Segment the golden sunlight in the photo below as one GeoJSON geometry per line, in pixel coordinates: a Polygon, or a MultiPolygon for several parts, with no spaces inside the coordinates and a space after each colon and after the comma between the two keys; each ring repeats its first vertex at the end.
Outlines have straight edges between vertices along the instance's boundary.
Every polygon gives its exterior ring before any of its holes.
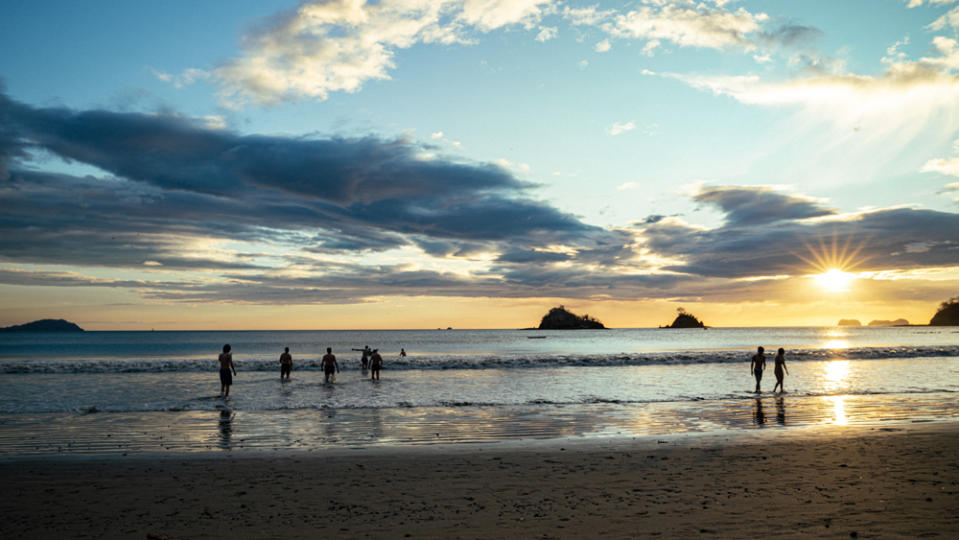
{"type": "Polygon", "coordinates": [[[812,276],[821,288],[829,292],[843,292],[848,290],[851,283],[857,278],[856,274],[845,272],[837,268],[832,268],[825,272],[812,276]]]}
{"type": "Polygon", "coordinates": [[[824,370],[823,377],[825,387],[827,391],[835,391],[841,389],[844,385],[849,375],[850,367],[849,361],[845,360],[834,360],[827,363],[824,370]]]}
{"type": "Polygon", "coordinates": [[[823,348],[830,349],[846,349],[850,347],[847,341],[840,339],[833,339],[828,341],[823,344],[823,348]]]}
{"type": "Polygon", "coordinates": [[[807,277],[812,277],[822,290],[835,293],[847,291],[858,275],[847,271],[865,261],[859,254],[864,246],[864,242],[860,242],[858,246],[852,246],[852,237],[847,236],[845,241],[841,246],[838,238],[834,235],[829,243],[820,237],[818,246],[807,244],[808,256],[797,254],[798,257],[808,263],[816,271],[807,277]]]}
{"type": "Polygon", "coordinates": [[[831,396],[826,399],[832,402],[832,408],[834,416],[833,420],[833,424],[842,426],[847,425],[849,421],[846,411],[845,404],[846,396],[831,396]]]}

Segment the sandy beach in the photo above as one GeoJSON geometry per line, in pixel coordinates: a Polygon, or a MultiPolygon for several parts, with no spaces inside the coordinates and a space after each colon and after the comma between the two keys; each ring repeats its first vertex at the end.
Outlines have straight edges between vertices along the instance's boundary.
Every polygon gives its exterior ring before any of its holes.
{"type": "Polygon", "coordinates": [[[316,538],[335,537],[410,538],[759,537],[945,537],[959,535],[959,422],[939,422],[885,427],[857,427],[626,440],[568,441],[506,445],[452,445],[344,450],[321,453],[288,452],[278,456],[193,456],[15,459],[0,463],[2,486],[0,536],[7,538],[316,538]]]}

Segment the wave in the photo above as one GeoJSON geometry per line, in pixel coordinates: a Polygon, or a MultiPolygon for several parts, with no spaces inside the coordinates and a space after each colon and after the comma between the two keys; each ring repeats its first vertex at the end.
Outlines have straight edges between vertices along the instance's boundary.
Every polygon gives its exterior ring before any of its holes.
{"type": "MultiPolygon", "coordinates": [[[[704,364],[713,363],[728,364],[748,362],[752,351],[728,351],[652,352],[597,355],[503,356],[469,357],[457,356],[411,357],[385,360],[385,368],[392,370],[508,369],[522,369],[552,367],[588,367],[704,364]]],[[[9,374],[134,373],[208,372],[216,369],[216,361],[203,359],[113,359],[50,360],[29,359],[0,361],[0,373],[9,374]]],[[[870,347],[842,349],[795,349],[787,352],[787,362],[841,359],[859,360],[908,358],[959,357],[959,346],[945,346],[870,347]]],[[[272,359],[236,360],[238,371],[278,371],[278,362],[272,359]]],[[[299,359],[294,365],[294,370],[321,371],[320,359],[299,359]]],[[[358,360],[352,359],[341,363],[342,370],[358,369],[358,360]]]]}

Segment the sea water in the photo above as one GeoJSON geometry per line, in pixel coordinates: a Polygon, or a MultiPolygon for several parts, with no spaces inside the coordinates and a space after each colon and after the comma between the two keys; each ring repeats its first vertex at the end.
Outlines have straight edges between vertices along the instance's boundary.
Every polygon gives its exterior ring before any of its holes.
{"type": "Polygon", "coordinates": [[[959,418],[959,328],[941,327],[628,329],[568,331],[468,330],[388,331],[111,332],[0,334],[0,455],[71,450],[96,453],[108,448],[118,451],[265,448],[324,448],[329,446],[437,442],[486,442],[507,439],[679,433],[823,423],[843,424],[953,420],[959,418]],[[225,343],[231,344],[237,372],[229,399],[220,399],[217,356],[225,343]],[[359,349],[366,345],[379,349],[385,360],[380,382],[361,370],[359,349]],[[784,394],[773,394],[772,359],[778,346],[785,348],[788,371],[784,394]],[[766,347],[768,368],[758,395],[748,361],[759,345],[766,347]],[[332,348],[342,369],[333,384],[325,384],[319,362],[327,347],[332,348]],[[295,358],[292,380],[280,382],[278,357],[287,346],[295,358]]]}

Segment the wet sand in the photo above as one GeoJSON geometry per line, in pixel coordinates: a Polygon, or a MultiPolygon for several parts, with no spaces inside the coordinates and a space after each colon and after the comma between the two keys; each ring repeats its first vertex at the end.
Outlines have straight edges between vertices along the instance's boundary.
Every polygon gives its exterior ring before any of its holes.
{"type": "Polygon", "coordinates": [[[871,427],[833,426],[829,429],[760,430],[747,433],[643,439],[559,440],[527,444],[444,445],[431,447],[383,447],[358,450],[230,455],[26,458],[1,461],[0,538],[94,537],[99,538],[357,538],[558,538],[703,537],[710,538],[781,537],[865,538],[874,537],[957,537],[959,527],[959,422],[871,427]]]}

